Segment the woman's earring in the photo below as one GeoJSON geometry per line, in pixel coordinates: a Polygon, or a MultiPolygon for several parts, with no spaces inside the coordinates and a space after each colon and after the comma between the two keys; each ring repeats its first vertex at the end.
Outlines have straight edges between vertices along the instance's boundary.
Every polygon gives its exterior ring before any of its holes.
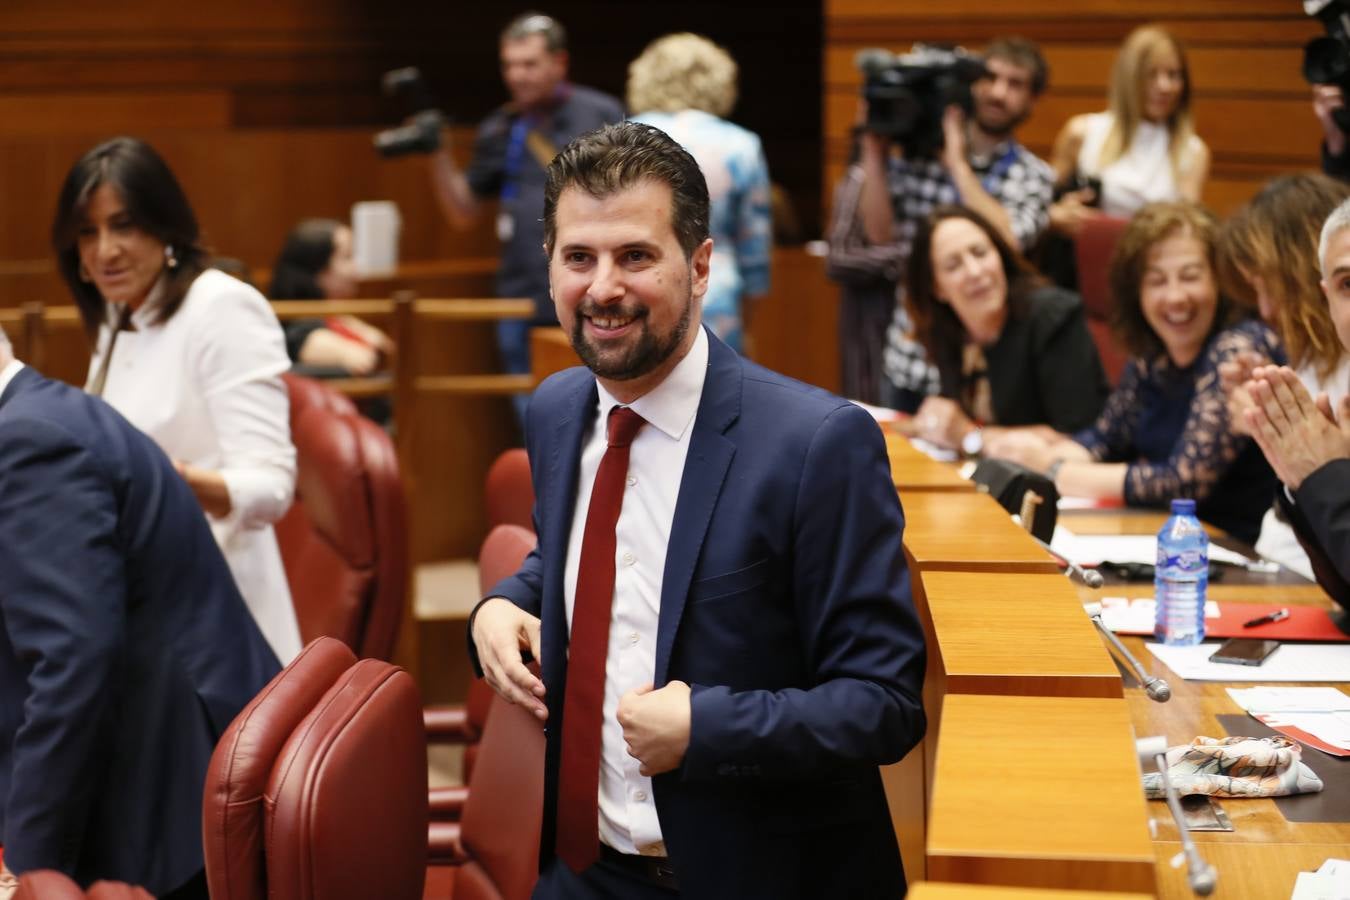
{"type": "Polygon", "coordinates": [[[170,269],[174,269],[178,266],[178,261],[175,254],[173,246],[170,244],[165,244],[164,253],[167,267],[170,269]]]}
{"type": "Polygon", "coordinates": [[[92,279],[91,275],[85,264],[82,261],[79,265],[78,276],[82,282],[91,283],[92,279]]]}

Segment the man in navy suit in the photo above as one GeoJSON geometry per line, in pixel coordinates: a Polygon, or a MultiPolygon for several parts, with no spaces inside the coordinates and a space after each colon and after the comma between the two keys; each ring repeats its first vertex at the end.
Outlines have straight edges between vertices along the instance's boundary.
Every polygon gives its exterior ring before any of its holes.
{"type": "Polygon", "coordinates": [[[537,550],[477,608],[471,623],[471,648],[493,688],[547,721],[546,792],[538,897],[855,898],[902,896],[904,877],[877,766],[899,760],[924,734],[921,694],[924,652],[901,545],[903,520],[878,426],[857,406],[747,362],[698,325],[711,257],[706,184],[693,158],[657,128],[625,122],[584,135],[559,154],[549,169],[544,212],[551,290],[561,323],[586,366],[560,373],[538,387],[529,409],[527,439],[536,494],[537,550]],[[526,651],[541,660],[542,681],[523,664],[526,651]]]}
{"type": "Polygon", "coordinates": [[[161,450],[105,403],[23,367],[0,331],[0,838],[7,870],[57,869],[85,884],[103,878],[140,884],[159,897],[203,897],[202,798],[208,761],[219,734],[280,668],[239,595],[194,494],[161,450]]]}

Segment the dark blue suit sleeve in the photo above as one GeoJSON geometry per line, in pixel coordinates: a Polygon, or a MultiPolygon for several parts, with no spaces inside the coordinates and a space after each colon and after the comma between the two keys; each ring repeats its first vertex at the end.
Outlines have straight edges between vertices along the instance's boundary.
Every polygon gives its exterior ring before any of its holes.
{"type": "Polygon", "coordinates": [[[925,724],[921,695],[925,656],[922,630],[913,607],[902,543],[903,520],[879,429],[867,413],[852,405],[837,409],[823,420],[806,454],[795,506],[792,579],[800,640],[815,681],[810,688],[734,691],[724,686],[693,685],[691,738],[683,769],[685,779],[714,778],[731,766],[743,773],[746,760],[754,760],[755,774],[769,778],[813,777],[843,764],[886,764],[900,759],[923,735],[925,724]]]}
{"type": "Polygon", "coordinates": [[[111,482],[85,448],[49,422],[29,421],[8,422],[0,431],[0,573],[0,615],[9,643],[27,678],[25,693],[23,720],[13,740],[11,789],[5,799],[5,863],[15,872],[50,867],[73,875],[104,764],[100,753],[112,718],[123,661],[126,577],[118,536],[118,509],[111,482]]]}

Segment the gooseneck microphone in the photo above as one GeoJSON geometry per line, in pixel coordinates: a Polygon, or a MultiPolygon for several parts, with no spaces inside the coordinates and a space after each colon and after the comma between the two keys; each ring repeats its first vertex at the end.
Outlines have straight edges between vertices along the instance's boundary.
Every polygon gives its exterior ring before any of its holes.
{"type": "Polygon", "coordinates": [[[1071,576],[1075,574],[1090,589],[1098,589],[1102,587],[1104,580],[1100,573],[1091,569],[1086,569],[1077,563],[1053,549],[1049,544],[1029,532],[1030,537],[1045,550],[1057,559],[1062,560],[1066,567],[1065,574],[1071,576]]]}
{"type": "Polygon", "coordinates": [[[1156,702],[1167,702],[1171,697],[1170,686],[1163,679],[1151,676],[1111,630],[1105,626],[1101,618],[1101,605],[1097,603],[1084,604],[1085,611],[1098,630],[1126,663],[1131,672],[1142,685],[1148,698],[1156,702]]]}
{"type": "Polygon", "coordinates": [[[1166,758],[1167,742],[1162,735],[1136,739],[1136,749],[1142,763],[1154,765],[1159,773],[1169,811],[1174,819],[1180,835],[1183,853],[1187,862],[1187,879],[1192,892],[1199,896],[1207,896],[1213,892],[1217,883],[1217,870],[1201,857],[1186,825],[1178,797],[1168,775],[1166,758]]]}

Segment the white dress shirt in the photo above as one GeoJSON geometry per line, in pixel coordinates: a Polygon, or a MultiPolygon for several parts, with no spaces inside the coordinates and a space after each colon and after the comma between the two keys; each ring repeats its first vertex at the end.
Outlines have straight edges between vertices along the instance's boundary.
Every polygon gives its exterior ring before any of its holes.
{"type": "Polygon", "coordinates": [[[0,369],[0,395],[2,395],[15,375],[24,367],[23,363],[16,359],[12,359],[3,369],[0,369]]]}
{"type": "MultiPolygon", "coordinates": [[[[630,405],[646,422],[631,445],[627,480],[616,530],[615,584],[606,665],[599,792],[599,839],[620,852],[665,855],[650,779],[639,774],[640,763],[629,754],[617,716],[618,701],[625,693],[653,682],[662,580],[668,543],[689,444],[707,370],[708,346],[705,330],[699,328],[693,348],[656,388],[630,405]]],[[[618,402],[598,384],[599,399],[593,424],[582,446],[575,504],[564,578],[566,612],[570,631],[585,523],[596,473],[607,446],[606,425],[610,411],[618,402]]]]}
{"type": "MultiPolygon", "coordinates": [[[[117,335],[102,397],[174,459],[220,472],[228,489],[232,512],[224,518],[208,517],[213,531],[253,617],[284,666],[302,649],[299,629],[272,524],[289,509],[294,489],[296,458],[289,430],[289,400],[281,375],[289,368],[282,329],[265,298],[253,288],[217,270],[205,270],[192,284],[181,306],[166,322],[154,323],[159,286],[130,318],[133,328],[117,335]]],[[[87,384],[92,383],[107,351],[111,328],[107,322],[100,329],[87,384]]],[[[110,322],[119,313],[109,309],[110,322]]]]}

